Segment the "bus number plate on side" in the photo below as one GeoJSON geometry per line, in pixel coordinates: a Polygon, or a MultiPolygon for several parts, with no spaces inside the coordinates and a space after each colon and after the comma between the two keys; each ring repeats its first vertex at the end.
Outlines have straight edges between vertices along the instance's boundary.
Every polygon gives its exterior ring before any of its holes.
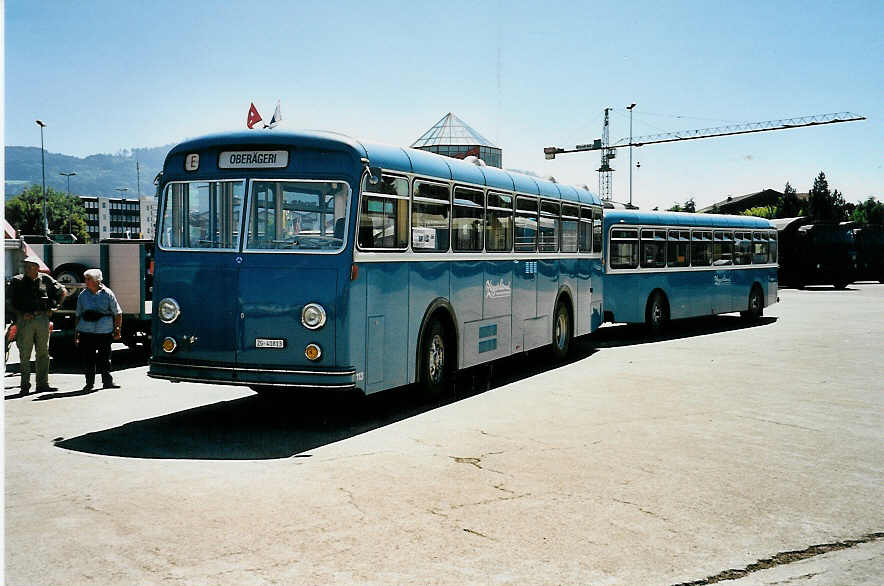
{"type": "Polygon", "coordinates": [[[283,349],[285,346],[285,339],[274,339],[256,338],[256,348],[262,348],[283,349]]]}

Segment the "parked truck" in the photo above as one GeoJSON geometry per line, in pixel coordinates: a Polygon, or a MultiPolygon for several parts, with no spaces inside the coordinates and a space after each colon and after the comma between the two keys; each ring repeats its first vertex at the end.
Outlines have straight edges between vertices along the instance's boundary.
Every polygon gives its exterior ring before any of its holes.
{"type": "Polygon", "coordinates": [[[85,288],[83,273],[90,268],[101,268],[105,284],[113,290],[123,311],[122,341],[131,348],[142,347],[148,350],[151,327],[152,299],[153,240],[107,239],[97,244],[62,244],[51,242],[36,242],[24,235],[34,253],[42,258],[54,277],[68,288],[68,295],[62,307],[53,314],[53,332],[50,338],[50,354],[55,357],[63,357],[73,352],[73,337],[75,322],[76,298],[80,291],[85,288]]]}

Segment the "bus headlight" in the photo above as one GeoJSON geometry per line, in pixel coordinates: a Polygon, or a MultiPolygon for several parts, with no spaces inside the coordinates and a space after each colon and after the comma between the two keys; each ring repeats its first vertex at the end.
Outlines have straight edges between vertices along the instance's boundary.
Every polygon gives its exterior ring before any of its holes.
{"type": "Polygon", "coordinates": [[[179,317],[181,312],[179,304],[172,298],[164,298],[159,302],[158,309],[158,316],[163,323],[169,324],[175,321],[179,317]]]}
{"type": "Polygon", "coordinates": [[[324,326],[326,322],[326,313],[323,307],[316,303],[309,303],[303,307],[301,321],[303,326],[312,330],[317,330],[324,326]]]}

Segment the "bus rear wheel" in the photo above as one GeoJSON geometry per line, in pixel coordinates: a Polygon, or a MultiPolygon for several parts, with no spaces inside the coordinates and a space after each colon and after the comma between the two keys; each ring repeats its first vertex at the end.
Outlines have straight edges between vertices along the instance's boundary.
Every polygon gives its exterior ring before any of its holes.
{"type": "Polygon", "coordinates": [[[450,386],[451,378],[451,361],[455,355],[450,351],[449,339],[445,329],[438,319],[434,319],[430,324],[424,336],[420,352],[421,370],[421,386],[428,395],[440,395],[450,386]]]}
{"type": "Polygon", "coordinates": [[[658,334],[664,329],[669,320],[669,307],[663,294],[658,291],[651,296],[648,302],[646,310],[646,325],[652,334],[658,334]]]}
{"type": "Polygon", "coordinates": [[[751,321],[756,321],[763,315],[763,296],[760,288],[756,286],[751,291],[749,297],[747,311],[741,311],[742,317],[751,321]]]}
{"type": "Polygon", "coordinates": [[[570,313],[564,303],[558,303],[554,315],[554,321],[552,331],[552,350],[554,359],[558,361],[564,360],[569,353],[571,340],[573,336],[573,331],[570,313]]]}

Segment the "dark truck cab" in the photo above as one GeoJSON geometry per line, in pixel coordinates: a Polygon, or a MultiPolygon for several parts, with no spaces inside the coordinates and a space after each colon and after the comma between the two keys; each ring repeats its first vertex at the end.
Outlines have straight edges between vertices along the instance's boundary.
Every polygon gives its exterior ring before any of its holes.
{"type": "Polygon", "coordinates": [[[837,289],[842,289],[857,279],[857,251],[853,230],[848,226],[833,222],[814,222],[811,218],[800,217],[774,220],[778,231],[779,243],[779,281],[781,286],[790,286],[801,288],[807,285],[832,285],[837,289]]]}

